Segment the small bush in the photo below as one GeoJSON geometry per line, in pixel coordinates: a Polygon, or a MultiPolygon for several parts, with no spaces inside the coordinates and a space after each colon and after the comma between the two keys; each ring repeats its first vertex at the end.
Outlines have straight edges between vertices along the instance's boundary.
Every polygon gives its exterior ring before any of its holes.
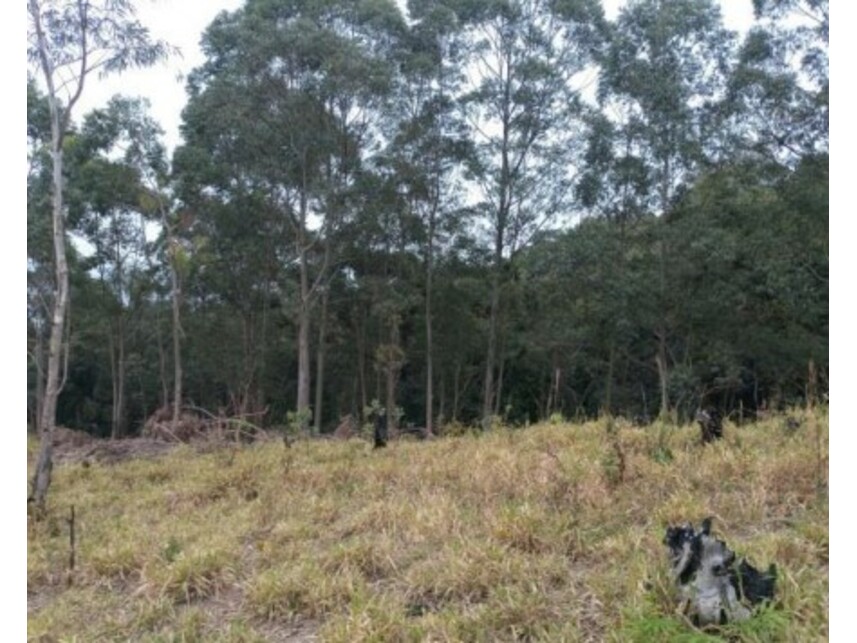
{"type": "Polygon", "coordinates": [[[94,572],[103,577],[113,577],[124,579],[141,570],[143,562],[141,554],[133,544],[125,544],[117,545],[109,544],[94,551],[89,557],[89,562],[94,572]]]}
{"type": "Polygon", "coordinates": [[[160,582],[161,593],[178,603],[189,603],[197,599],[215,595],[234,575],[234,557],[226,552],[218,550],[212,550],[187,555],[181,554],[162,572],[160,582]]]}

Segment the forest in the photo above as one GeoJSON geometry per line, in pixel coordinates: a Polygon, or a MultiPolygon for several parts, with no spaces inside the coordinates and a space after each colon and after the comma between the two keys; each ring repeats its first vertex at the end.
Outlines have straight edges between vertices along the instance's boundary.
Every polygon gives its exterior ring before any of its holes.
{"type": "Polygon", "coordinates": [[[94,110],[80,102],[98,76],[156,65],[180,53],[141,24],[133,0],[28,0],[27,158],[27,637],[35,641],[360,641],[795,642],[829,640],[829,17],[827,0],[752,0],[754,23],[739,33],[725,27],[723,0],[537,0],[253,0],[218,14],[201,35],[203,61],[184,78],[187,95],[176,147],[135,84],[94,110]]]}
{"type": "MultiPolygon", "coordinates": [[[[27,278],[28,421],[34,431],[43,423],[47,388],[55,392],[55,424],[113,438],[137,435],[153,413],[183,409],[250,419],[261,427],[330,434],[347,414],[364,422],[371,408],[387,407],[392,427],[416,426],[441,435],[458,427],[521,426],[549,419],[625,416],[643,424],[659,416],[682,420],[709,406],[738,421],[826,394],[828,363],[828,12],[826,0],[753,0],[756,21],[744,36],[727,30],[714,0],[631,0],[610,21],[598,0],[413,0],[405,11],[392,0],[248,0],[241,9],[220,13],[203,34],[204,63],[188,77],[180,145],[170,154],[144,99],[129,94],[54,127],[55,104],[38,73],[28,73],[27,278]],[[61,141],[66,292],[58,291],[52,139],[61,141]],[[49,368],[55,310],[68,295],[58,365],[49,368]]],[[[160,48],[114,66],[149,64],[167,51],[160,48]]]]}

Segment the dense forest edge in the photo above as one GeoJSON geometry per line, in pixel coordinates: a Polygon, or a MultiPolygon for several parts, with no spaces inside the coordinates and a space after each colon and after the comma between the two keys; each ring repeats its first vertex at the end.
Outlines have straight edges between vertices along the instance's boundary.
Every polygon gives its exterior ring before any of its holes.
{"type": "MultiPolygon", "coordinates": [[[[412,3],[407,21],[393,2],[250,1],[236,11],[219,15],[202,36],[206,62],[188,78],[189,102],[182,116],[183,144],[169,157],[143,100],[123,97],[64,125],[63,175],[69,297],[55,424],[115,438],[140,434],[148,418],[169,409],[245,418],[259,426],[329,434],[349,415],[363,424],[370,408],[387,407],[391,423],[443,433],[447,426],[527,425],[552,418],[592,419],[607,414],[649,422],[659,416],[682,421],[707,406],[738,422],[826,395],[828,366],[828,157],[827,2],[755,1],[757,23],[741,38],[723,27],[717,4],[706,0],[634,1],[608,21],[597,1],[502,3],[454,1],[412,3]]],[[[57,271],[52,233],[51,107],[42,85],[28,78],[28,419],[38,430],[43,409],[57,271]]]]}

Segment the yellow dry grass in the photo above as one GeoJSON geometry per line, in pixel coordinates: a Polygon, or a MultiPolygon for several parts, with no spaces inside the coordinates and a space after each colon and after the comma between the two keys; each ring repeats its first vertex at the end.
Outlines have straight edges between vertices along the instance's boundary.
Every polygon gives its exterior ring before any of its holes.
{"type": "Polygon", "coordinates": [[[426,443],[400,442],[378,452],[360,440],[299,442],[288,451],[279,442],[202,455],[185,446],[160,459],[105,465],[68,464],[57,468],[45,520],[28,522],[28,635],[35,640],[244,641],[670,641],[720,640],[696,631],[675,614],[662,540],[666,524],[714,516],[715,531],[760,568],[774,561],[779,568],[777,603],[750,621],[718,634],[734,641],[800,641],[827,640],[828,596],[827,413],[822,410],[809,414],[798,410],[803,425],[792,434],[780,416],[744,428],[726,424],[726,439],[702,449],[694,426],[635,429],[619,423],[617,437],[609,437],[602,422],[550,425],[441,439],[426,443]],[[67,514],[73,504],[77,515],[77,566],[70,576],[67,514]],[[625,464],[623,472],[616,469],[617,447],[625,464]]]}

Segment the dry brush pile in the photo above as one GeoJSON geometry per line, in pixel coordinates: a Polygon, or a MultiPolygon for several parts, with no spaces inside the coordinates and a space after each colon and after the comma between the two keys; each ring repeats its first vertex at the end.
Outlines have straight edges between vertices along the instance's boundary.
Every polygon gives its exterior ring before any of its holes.
{"type": "Polygon", "coordinates": [[[157,459],[130,461],[114,465],[71,463],[57,467],[47,518],[28,525],[28,624],[30,637],[75,637],[79,640],[370,641],[550,640],[555,641],[703,641],[707,640],[780,641],[826,640],[828,623],[827,414],[823,410],[804,417],[799,430],[787,431],[782,417],[739,428],[727,422],[723,441],[701,447],[696,426],[637,429],[620,422],[552,425],[419,442],[396,442],[377,452],[364,441],[301,441],[288,450],[278,441],[201,454],[184,445],[157,459]],[[662,541],[665,526],[714,515],[719,532],[748,558],[776,562],[779,573],[776,602],[750,619],[714,634],[695,630],[675,612],[676,598],[662,541]],[[76,566],[69,572],[68,511],[76,509],[76,566]]]}

